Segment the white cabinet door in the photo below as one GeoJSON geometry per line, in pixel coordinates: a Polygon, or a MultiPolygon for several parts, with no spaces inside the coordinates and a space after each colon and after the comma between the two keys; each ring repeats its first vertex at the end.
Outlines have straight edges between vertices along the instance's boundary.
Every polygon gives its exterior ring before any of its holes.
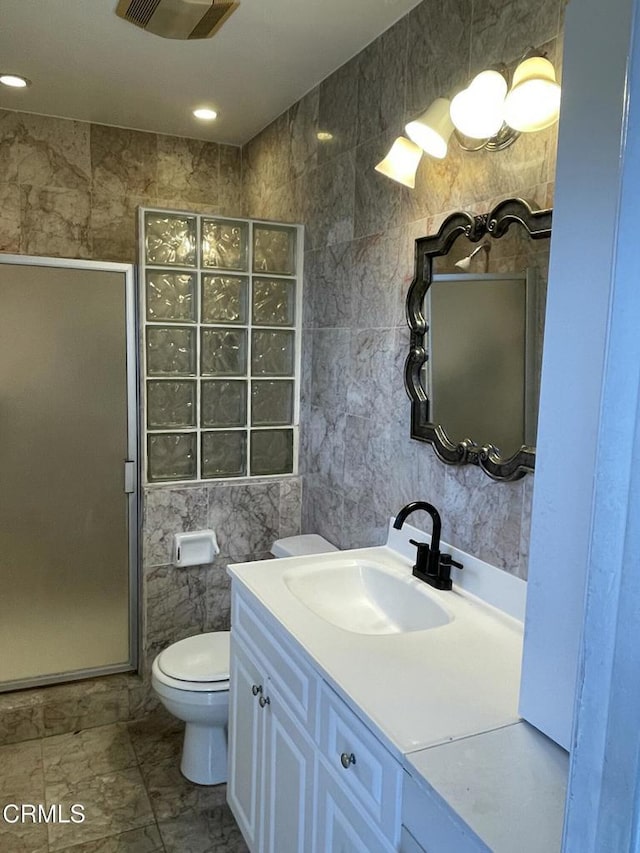
{"type": "Polygon", "coordinates": [[[284,636],[270,637],[256,611],[235,593],[234,602],[235,623],[231,638],[231,677],[229,711],[229,766],[227,799],[252,853],[395,853],[399,841],[401,770],[394,758],[338,696],[327,687],[296,650],[289,650],[284,636]],[[349,765],[342,762],[344,750],[357,756],[349,765]],[[320,713],[321,723],[316,730],[316,707],[320,713]],[[314,701],[321,691],[322,702],[314,701]]]}
{"type": "Polygon", "coordinates": [[[391,853],[395,848],[374,829],[371,819],[353,798],[334,778],[334,771],[326,766],[322,758],[318,762],[317,783],[317,808],[314,844],[314,853],[387,853],[391,853]]]}
{"type": "Polygon", "coordinates": [[[268,853],[309,853],[312,845],[313,787],[314,746],[302,728],[287,711],[284,704],[273,690],[268,690],[269,703],[266,707],[264,763],[264,801],[263,850],[268,853]]]}
{"type": "Polygon", "coordinates": [[[232,633],[231,678],[229,713],[229,766],[227,799],[250,849],[257,853],[309,853],[312,843],[314,745],[301,726],[294,719],[264,673],[263,665],[255,660],[252,651],[232,633]]]}
{"type": "Polygon", "coordinates": [[[259,702],[260,697],[264,695],[265,679],[259,668],[252,660],[243,647],[232,635],[229,710],[229,766],[227,792],[227,799],[247,843],[252,851],[258,851],[260,842],[261,782],[264,738],[263,733],[265,716],[259,702]]]}

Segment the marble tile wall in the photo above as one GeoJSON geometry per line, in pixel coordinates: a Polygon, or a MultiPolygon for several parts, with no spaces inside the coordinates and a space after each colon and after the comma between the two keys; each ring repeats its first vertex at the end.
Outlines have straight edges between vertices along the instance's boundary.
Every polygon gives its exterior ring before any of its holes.
{"type": "Polygon", "coordinates": [[[241,151],[236,147],[30,114],[0,110],[0,251],[54,256],[136,262],[136,207],[142,205],[215,212],[226,215],[238,215],[241,210],[241,151]]]}
{"type": "Polygon", "coordinates": [[[514,61],[529,44],[542,45],[560,61],[562,0],[545,0],[534,7],[526,0],[426,0],[272,123],[243,149],[17,112],[0,111],[0,251],[130,262],[136,261],[136,207],[150,205],[306,223],[301,479],[146,490],[144,497],[143,634],[143,680],[115,677],[92,683],[80,702],[74,685],[0,696],[0,743],[135,717],[149,708],[148,671],[153,654],[164,645],[196,631],[227,627],[229,590],[223,567],[229,561],[266,556],[272,539],[304,530],[319,532],[343,547],[380,543],[384,538],[388,516],[410,499],[427,498],[443,508],[445,538],[508,570],[526,576],[532,476],[516,484],[494,484],[473,467],[459,470],[441,465],[429,447],[408,439],[409,408],[400,377],[409,338],[404,323],[404,295],[412,274],[414,238],[433,231],[453,209],[487,210],[498,199],[517,193],[544,207],[553,203],[556,129],[524,137],[506,152],[465,154],[453,145],[446,161],[422,160],[415,192],[391,183],[372,170],[407,119],[493,61],[514,61]],[[171,533],[215,525],[223,551],[213,566],[180,571],[169,567],[171,533]],[[317,141],[318,129],[332,133],[330,142],[317,141]]]}
{"type": "Polygon", "coordinates": [[[272,123],[243,148],[244,214],[306,223],[301,460],[303,479],[302,531],[318,532],[342,547],[378,544],[384,541],[389,516],[411,499],[428,499],[442,509],[444,539],[508,571],[526,577],[533,476],[512,484],[493,483],[476,467],[458,469],[441,464],[429,446],[409,439],[409,403],[403,388],[402,368],[409,341],[404,316],[404,297],[413,272],[413,243],[416,237],[435,232],[447,214],[459,208],[480,212],[491,208],[498,199],[518,195],[541,207],[552,206],[557,128],[523,136],[506,151],[465,153],[453,142],[446,160],[422,159],[414,192],[388,180],[373,170],[405,124],[437,97],[461,87],[477,72],[500,60],[512,64],[531,45],[543,47],[560,66],[563,0],[426,0],[272,123]],[[333,135],[326,143],[317,140],[318,130],[333,135]]]}
{"type": "Polygon", "coordinates": [[[283,480],[254,480],[247,484],[222,483],[191,487],[149,488],[146,493],[143,528],[143,584],[145,591],[142,616],[144,642],[142,675],[146,683],[135,698],[131,695],[132,716],[139,715],[140,709],[151,706],[146,686],[153,657],[167,644],[199,632],[229,629],[230,609],[230,583],[225,566],[232,562],[269,558],[271,545],[276,539],[299,532],[301,517],[301,477],[283,480]],[[170,565],[173,533],[212,527],[216,531],[220,552],[212,565],[177,569],[170,565]]]}
{"type": "MultiPolygon", "coordinates": [[[[155,206],[236,216],[242,214],[241,151],[237,147],[16,112],[0,111],[0,252],[127,262],[136,262],[137,206],[155,206]]],[[[142,678],[104,679],[89,683],[0,695],[0,744],[44,735],[135,717],[148,707],[148,674],[152,655],[168,643],[197,632],[229,626],[229,591],[223,566],[230,561],[265,556],[274,538],[299,532],[301,491],[299,479],[275,482],[176,489],[155,486],[144,492],[142,607],[142,678]],[[214,567],[180,571],[169,566],[172,533],[210,525],[217,529],[222,551],[214,567]],[[87,710],[79,724],[74,691],[85,690],[87,710]],[[93,713],[102,704],[108,711],[106,718],[93,713]]],[[[298,140],[301,162],[306,158],[303,137],[298,140]]]]}

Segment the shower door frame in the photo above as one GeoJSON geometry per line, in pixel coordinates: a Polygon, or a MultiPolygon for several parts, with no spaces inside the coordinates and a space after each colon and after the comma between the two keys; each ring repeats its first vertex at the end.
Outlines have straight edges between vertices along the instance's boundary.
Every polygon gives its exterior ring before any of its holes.
{"type": "Polygon", "coordinates": [[[128,513],[129,603],[129,660],[125,663],[73,671],[55,673],[27,679],[19,679],[0,683],[0,693],[21,689],[81,680],[95,677],[137,671],[141,638],[139,617],[141,548],[140,521],[142,517],[140,503],[139,437],[140,433],[139,352],[136,267],[126,263],[0,253],[0,264],[63,268],[80,270],[123,273],[125,286],[126,387],[127,409],[127,459],[123,461],[123,490],[127,495],[128,513]]]}

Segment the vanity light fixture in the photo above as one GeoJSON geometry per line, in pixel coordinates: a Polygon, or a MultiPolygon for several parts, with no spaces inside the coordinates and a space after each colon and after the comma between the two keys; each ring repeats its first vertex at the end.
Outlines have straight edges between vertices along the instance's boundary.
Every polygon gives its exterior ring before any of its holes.
{"type": "Polygon", "coordinates": [[[418,118],[406,125],[405,130],[410,139],[424,151],[434,157],[440,159],[446,157],[449,140],[454,129],[450,113],[450,101],[445,98],[437,98],[418,118]]]}
{"type": "MultiPolygon", "coordinates": [[[[406,125],[405,130],[410,140],[424,152],[438,159],[446,157],[450,138],[453,134],[458,144],[463,150],[471,152],[480,150],[499,151],[511,145],[520,134],[546,129],[558,120],[560,104],[560,86],[556,80],[553,64],[537,50],[530,47],[514,70],[510,89],[507,68],[502,65],[483,71],[475,77],[465,89],[457,93],[451,101],[443,97],[436,98],[425,111],[406,125]]],[[[375,167],[381,173],[412,188],[415,186],[415,169],[409,180],[403,169],[394,165],[401,160],[398,137],[385,159],[375,167]]]]}
{"type": "Polygon", "coordinates": [[[387,156],[375,166],[376,171],[412,189],[415,188],[415,176],[422,154],[421,148],[410,140],[400,136],[394,142],[387,156]]]}
{"type": "Polygon", "coordinates": [[[333,140],[333,134],[327,131],[318,131],[316,135],[317,140],[321,142],[325,142],[333,140]]]}
{"type": "Polygon", "coordinates": [[[484,250],[485,254],[485,273],[488,273],[489,254],[491,249],[491,244],[487,241],[486,241],[476,248],[467,256],[454,263],[457,268],[466,273],[470,269],[471,263],[474,257],[484,250]]]}
{"type": "Polygon", "coordinates": [[[193,110],[193,115],[197,118],[204,121],[211,121],[217,119],[217,112],[211,108],[205,107],[201,107],[193,110]]]}
{"type": "Polygon", "coordinates": [[[505,123],[519,132],[533,132],[547,128],[556,122],[559,116],[561,88],[556,79],[553,64],[544,56],[531,56],[520,63],[514,71],[512,86],[505,100],[504,107],[505,123]]]}
{"type": "Polygon", "coordinates": [[[456,95],[451,102],[450,111],[451,119],[456,129],[465,136],[475,139],[488,139],[496,135],[503,125],[504,104],[507,93],[507,80],[498,70],[486,70],[477,75],[467,87],[456,95]]]}
{"type": "Polygon", "coordinates": [[[0,84],[1,84],[7,87],[20,89],[25,88],[31,85],[31,81],[23,76],[10,73],[0,73],[0,84]]]}

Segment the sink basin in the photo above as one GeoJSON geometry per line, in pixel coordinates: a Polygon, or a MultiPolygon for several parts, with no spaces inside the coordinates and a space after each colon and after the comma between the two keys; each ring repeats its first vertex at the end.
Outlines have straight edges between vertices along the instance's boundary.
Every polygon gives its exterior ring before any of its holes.
{"type": "Polygon", "coordinates": [[[404,633],[440,627],[451,621],[451,615],[425,590],[416,585],[410,575],[402,576],[372,562],[355,559],[335,562],[328,565],[294,569],[285,572],[283,580],[290,592],[311,611],[329,623],[350,632],[369,635],[404,633]]]}

